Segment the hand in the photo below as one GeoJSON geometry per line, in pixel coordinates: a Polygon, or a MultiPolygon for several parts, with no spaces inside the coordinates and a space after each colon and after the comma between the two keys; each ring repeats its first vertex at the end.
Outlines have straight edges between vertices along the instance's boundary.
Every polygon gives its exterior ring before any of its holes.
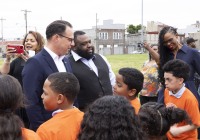
{"type": "Polygon", "coordinates": [[[144,48],[148,50],[150,49],[150,44],[146,42],[144,42],[143,45],[144,48]]]}
{"type": "Polygon", "coordinates": [[[13,48],[11,47],[6,47],[6,61],[9,63],[11,59],[11,58],[15,53],[13,52],[17,51],[13,48]]]}
{"type": "Polygon", "coordinates": [[[24,54],[21,54],[21,58],[25,60],[26,61],[30,58],[29,54],[25,51],[24,50],[24,54]]]}
{"type": "Polygon", "coordinates": [[[178,129],[177,124],[176,124],[172,126],[171,126],[169,131],[172,136],[177,136],[181,134],[181,131],[179,131],[179,127],[178,129]]]}

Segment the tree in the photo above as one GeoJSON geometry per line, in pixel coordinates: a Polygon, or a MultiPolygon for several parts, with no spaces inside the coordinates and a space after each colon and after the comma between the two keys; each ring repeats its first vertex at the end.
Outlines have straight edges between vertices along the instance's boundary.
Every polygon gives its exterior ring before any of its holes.
{"type": "Polygon", "coordinates": [[[126,29],[129,34],[133,34],[138,33],[139,29],[140,31],[142,26],[141,25],[141,24],[135,26],[132,24],[128,25],[128,27],[126,29]]]}
{"type": "Polygon", "coordinates": [[[139,25],[136,26],[137,34],[139,30],[141,30],[142,27],[140,23],[139,25]]]}
{"type": "Polygon", "coordinates": [[[129,34],[133,34],[137,33],[136,27],[132,24],[131,24],[129,25],[128,25],[127,29],[126,29],[129,34]]]}

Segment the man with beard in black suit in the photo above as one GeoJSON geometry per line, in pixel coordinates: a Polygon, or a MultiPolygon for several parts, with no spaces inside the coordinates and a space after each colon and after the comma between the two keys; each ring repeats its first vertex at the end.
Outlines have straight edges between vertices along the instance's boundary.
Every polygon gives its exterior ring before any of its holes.
{"type": "Polygon", "coordinates": [[[91,40],[85,32],[81,31],[77,31],[75,32],[74,33],[74,45],[68,58],[72,68],[72,71],[77,78],[78,78],[80,85],[80,91],[77,97],[78,104],[80,110],[85,111],[88,105],[92,103],[96,99],[105,95],[111,95],[113,94],[112,89],[115,83],[115,75],[112,70],[110,65],[105,57],[101,55],[94,53],[94,47],[91,43],[91,40]]]}

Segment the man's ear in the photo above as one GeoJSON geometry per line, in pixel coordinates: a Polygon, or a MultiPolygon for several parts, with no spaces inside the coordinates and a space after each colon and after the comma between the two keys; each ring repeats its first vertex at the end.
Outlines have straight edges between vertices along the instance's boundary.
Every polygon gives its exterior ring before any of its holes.
{"type": "Polygon", "coordinates": [[[130,90],[129,91],[128,96],[132,97],[136,94],[137,90],[136,89],[132,89],[130,90]]]}
{"type": "Polygon", "coordinates": [[[59,94],[57,98],[57,103],[59,104],[63,103],[65,98],[64,98],[63,94],[59,94]]]}
{"type": "Polygon", "coordinates": [[[57,34],[56,34],[52,36],[51,39],[52,40],[55,42],[57,42],[59,39],[61,37],[57,34]]]}

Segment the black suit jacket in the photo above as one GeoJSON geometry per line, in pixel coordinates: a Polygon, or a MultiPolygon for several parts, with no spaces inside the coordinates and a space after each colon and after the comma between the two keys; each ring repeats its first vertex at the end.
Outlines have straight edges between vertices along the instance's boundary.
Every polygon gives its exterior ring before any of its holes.
{"type": "MultiPolygon", "coordinates": [[[[41,96],[43,92],[43,86],[44,82],[49,75],[53,73],[58,72],[58,70],[56,66],[54,61],[48,52],[44,49],[33,57],[29,59],[28,60],[22,72],[23,83],[23,87],[25,95],[27,99],[27,103],[28,105],[26,111],[27,109],[27,113],[30,123],[30,129],[36,131],[39,126],[44,122],[48,120],[52,116],[51,113],[53,112],[49,112],[44,109],[43,103],[41,97],[41,96]]],[[[71,72],[71,68],[68,62],[68,58],[63,58],[66,69],[67,72],[71,72]]]]}

